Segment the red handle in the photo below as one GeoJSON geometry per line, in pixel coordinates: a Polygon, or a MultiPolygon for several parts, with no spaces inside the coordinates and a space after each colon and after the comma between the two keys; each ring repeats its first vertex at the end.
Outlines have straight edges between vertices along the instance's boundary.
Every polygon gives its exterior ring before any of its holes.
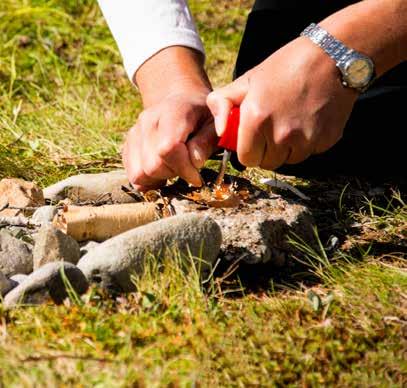
{"type": "Polygon", "coordinates": [[[240,109],[238,106],[234,106],[231,110],[228,119],[227,123],[226,128],[218,143],[219,147],[226,149],[230,151],[236,151],[237,147],[238,131],[240,119],[240,109]]]}

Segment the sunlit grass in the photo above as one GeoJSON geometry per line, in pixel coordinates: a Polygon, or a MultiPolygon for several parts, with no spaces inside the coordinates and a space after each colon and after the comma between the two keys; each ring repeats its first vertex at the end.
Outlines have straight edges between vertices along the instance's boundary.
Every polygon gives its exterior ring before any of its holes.
{"type": "MultiPolygon", "coordinates": [[[[389,184],[378,187],[356,180],[307,181],[289,178],[313,199],[308,204],[316,219],[317,245],[291,237],[299,252],[289,267],[280,270],[261,268],[262,283],[248,284],[244,280],[246,268],[223,279],[223,273],[217,273],[203,284],[192,265],[183,265],[174,258],[164,263],[151,262],[143,276],[136,278],[137,292],[114,299],[94,287],[80,301],[75,297],[64,306],[45,306],[4,312],[0,304],[0,386],[180,386],[403,386],[407,372],[405,330],[407,311],[407,278],[405,261],[407,222],[405,197],[401,189],[389,184]],[[371,189],[384,193],[372,195],[371,189]]],[[[141,99],[124,74],[118,51],[95,2],[90,0],[1,0],[0,5],[0,177],[13,176],[34,180],[43,185],[76,173],[106,170],[120,166],[120,149],[124,133],[134,122],[141,109],[141,99]]],[[[241,34],[251,2],[245,0],[199,1],[189,1],[207,48],[207,67],[214,85],[219,86],[230,81],[241,34]]],[[[254,181],[268,173],[251,169],[243,174],[254,181]]]]}

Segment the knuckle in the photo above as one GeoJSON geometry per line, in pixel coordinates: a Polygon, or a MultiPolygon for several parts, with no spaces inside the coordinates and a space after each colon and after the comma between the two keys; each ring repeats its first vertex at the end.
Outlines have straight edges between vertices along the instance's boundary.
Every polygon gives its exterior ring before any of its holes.
{"type": "Polygon", "coordinates": [[[285,145],[289,143],[291,138],[294,131],[294,130],[291,126],[287,125],[280,125],[274,132],[274,143],[277,145],[285,145]]]}
{"type": "Polygon", "coordinates": [[[248,101],[242,109],[244,114],[249,122],[250,122],[255,126],[259,126],[263,124],[268,118],[269,116],[269,112],[257,103],[257,101],[248,101]]]}
{"type": "Polygon", "coordinates": [[[158,156],[164,159],[169,157],[179,146],[181,142],[175,141],[173,140],[175,139],[162,139],[158,147],[158,156]]]}
{"type": "Polygon", "coordinates": [[[141,126],[144,127],[149,127],[155,125],[156,121],[157,121],[153,112],[149,109],[146,110],[142,111],[138,117],[138,121],[141,126]]]}
{"type": "Polygon", "coordinates": [[[150,163],[148,162],[143,165],[144,174],[150,177],[155,177],[160,166],[157,162],[150,163]]]}
{"type": "Polygon", "coordinates": [[[209,93],[206,99],[206,104],[207,102],[208,107],[211,107],[210,108],[215,105],[219,97],[219,92],[217,91],[212,91],[214,92],[209,93]]]}

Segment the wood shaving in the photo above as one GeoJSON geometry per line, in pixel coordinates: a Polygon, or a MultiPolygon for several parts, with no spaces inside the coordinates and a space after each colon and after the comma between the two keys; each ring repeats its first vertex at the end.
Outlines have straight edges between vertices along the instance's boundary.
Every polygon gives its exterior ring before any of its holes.
{"type": "Polygon", "coordinates": [[[250,197],[250,192],[246,189],[242,189],[238,190],[235,184],[229,184],[223,183],[220,185],[216,185],[211,188],[211,187],[206,186],[201,189],[185,195],[186,198],[199,204],[217,208],[238,207],[242,202],[248,200],[250,197]]]}

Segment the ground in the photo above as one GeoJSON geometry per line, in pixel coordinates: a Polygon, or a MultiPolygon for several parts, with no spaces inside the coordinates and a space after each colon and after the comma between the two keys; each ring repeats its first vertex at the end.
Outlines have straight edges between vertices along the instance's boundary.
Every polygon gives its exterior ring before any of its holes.
{"type": "MultiPolygon", "coordinates": [[[[202,286],[193,271],[185,274],[171,261],[160,272],[155,264],[138,282],[138,292],[114,300],[93,288],[83,300],[74,298],[65,305],[4,311],[0,308],[0,386],[195,386],[242,386],[253,385],[276,386],[404,386],[407,382],[407,364],[405,359],[407,326],[407,268],[405,260],[407,227],[407,210],[403,188],[391,182],[374,182],[332,177],[328,180],[292,181],[313,198],[310,205],[316,219],[320,247],[313,251],[306,243],[290,238],[303,249],[297,264],[282,270],[243,267],[229,277],[220,271],[202,286]]],[[[43,186],[75,173],[108,170],[120,166],[120,146],[125,132],[134,122],[141,109],[140,98],[125,76],[117,49],[94,0],[1,0],[0,8],[0,177],[13,176],[35,181],[43,186]]],[[[190,1],[208,50],[207,68],[216,86],[229,81],[250,1],[244,0],[190,1]]],[[[254,179],[267,173],[250,169],[244,174],[254,179]]]]}

